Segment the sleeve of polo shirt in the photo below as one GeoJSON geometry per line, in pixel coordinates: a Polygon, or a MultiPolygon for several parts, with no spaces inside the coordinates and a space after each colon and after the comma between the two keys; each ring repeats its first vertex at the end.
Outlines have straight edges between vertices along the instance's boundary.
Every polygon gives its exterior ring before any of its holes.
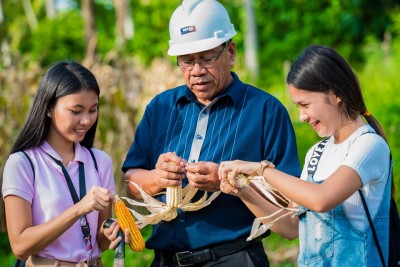
{"type": "Polygon", "coordinates": [[[142,119],[139,124],[136,130],[133,142],[128,152],[125,160],[122,167],[122,171],[125,173],[128,169],[132,168],[136,168],[151,169],[151,154],[153,150],[152,148],[151,123],[150,124],[152,114],[151,103],[146,107],[146,109],[142,119]]]}
{"type": "Polygon", "coordinates": [[[32,168],[27,158],[21,152],[17,152],[10,155],[6,162],[3,173],[3,179],[2,190],[3,198],[9,195],[15,195],[20,197],[26,200],[31,203],[34,196],[34,177],[32,168]]]}
{"type": "Polygon", "coordinates": [[[264,126],[265,138],[265,143],[264,158],[274,163],[277,169],[294,176],[300,177],[300,168],[295,133],[288,113],[286,109],[277,99],[271,98],[270,104],[266,105],[264,126]]]}

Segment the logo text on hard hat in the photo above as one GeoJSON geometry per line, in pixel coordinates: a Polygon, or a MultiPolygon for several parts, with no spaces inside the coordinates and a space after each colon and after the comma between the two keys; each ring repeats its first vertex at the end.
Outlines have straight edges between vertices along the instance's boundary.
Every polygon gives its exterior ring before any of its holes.
{"type": "Polygon", "coordinates": [[[180,29],[181,33],[181,35],[188,34],[186,33],[194,32],[196,31],[196,27],[194,26],[187,26],[185,27],[184,27],[180,29]]]}

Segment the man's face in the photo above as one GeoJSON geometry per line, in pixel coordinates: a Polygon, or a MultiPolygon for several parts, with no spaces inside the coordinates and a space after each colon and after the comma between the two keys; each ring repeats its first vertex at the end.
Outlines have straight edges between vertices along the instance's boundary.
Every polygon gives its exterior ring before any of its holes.
{"type": "Polygon", "coordinates": [[[235,61],[236,49],[235,43],[230,42],[225,45],[225,43],[213,49],[197,53],[179,56],[178,61],[180,65],[183,76],[188,86],[196,96],[199,102],[207,105],[221,92],[226,89],[228,85],[232,82],[233,77],[231,76],[230,71],[235,61]],[[187,63],[184,65],[191,65],[189,64],[195,62],[193,68],[185,69],[182,67],[183,63],[187,63]],[[215,61],[211,68],[207,66],[210,61],[215,61]]]}

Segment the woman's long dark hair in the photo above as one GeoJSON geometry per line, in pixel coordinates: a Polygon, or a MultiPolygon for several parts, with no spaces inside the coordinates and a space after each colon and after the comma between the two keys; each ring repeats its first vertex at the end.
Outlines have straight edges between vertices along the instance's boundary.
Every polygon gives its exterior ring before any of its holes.
{"type": "MultiPolygon", "coordinates": [[[[357,77],[347,61],[337,52],[333,49],[325,46],[313,45],[306,48],[303,52],[294,62],[287,77],[287,83],[292,85],[297,88],[308,91],[327,93],[331,90],[338,97],[342,100],[342,107],[346,116],[354,120],[357,116],[362,115],[375,131],[387,142],[387,139],[383,129],[375,117],[368,112],[363,98],[361,88],[357,77]]],[[[392,196],[394,195],[393,168],[392,170],[392,196]]]]}
{"type": "MultiPolygon", "coordinates": [[[[78,63],[71,61],[59,61],[54,64],[47,70],[42,79],[34,99],[31,109],[11,150],[10,154],[32,148],[40,146],[47,137],[50,127],[51,119],[45,115],[49,110],[56,105],[58,99],[64,96],[78,93],[83,90],[95,91],[99,98],[100,90],[96,78],[89,70],[78,63]]],[[[86,134],[84,138],[79,144],[88,148],[93,146],[97,125],[98,118],[86,134]]],[[[5,229],[4,203],[1,198],[1,207],[3,214],[0,228],[5,229]]],[[[1,175],[0,180],[2,186],[3,175],[1,175]]]]}

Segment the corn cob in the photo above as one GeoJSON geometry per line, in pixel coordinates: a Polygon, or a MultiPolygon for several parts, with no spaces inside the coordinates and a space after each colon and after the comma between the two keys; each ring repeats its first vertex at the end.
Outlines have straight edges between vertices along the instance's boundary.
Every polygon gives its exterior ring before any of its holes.
{"type": "Polygon", "coordinates": [[[182,197],[182,186],[174,186],[172,187],[167,187],[166,190],[166,204],[170,207],[175,208],[179,208],[180,203],[181,205],[182,197]]]}
{"type": "Polygon", "coordinates": [[[136,224],[134,219],[131,213],[125,205],[125,203],[121,200],[117,194],[114,197],[114,210],[119,224],[123,232],[127,229],[129,229],[130,235],[130,244],[129,242],[130,248],[134,251],[140,251],[144,249],[145,243],[142,235],[139,229],[136,224]]]}
{"type": "MultiPolygon", "coordinates": [[[[180,184],[179,186],[167,187],[166,190],[166,203],[168,207],[174,208],[178,208],[182,201],[182,187],[180,184]]],[[[172,162],[169,163],[175,165],[177,164],[173,162],[172,162]]]]}

